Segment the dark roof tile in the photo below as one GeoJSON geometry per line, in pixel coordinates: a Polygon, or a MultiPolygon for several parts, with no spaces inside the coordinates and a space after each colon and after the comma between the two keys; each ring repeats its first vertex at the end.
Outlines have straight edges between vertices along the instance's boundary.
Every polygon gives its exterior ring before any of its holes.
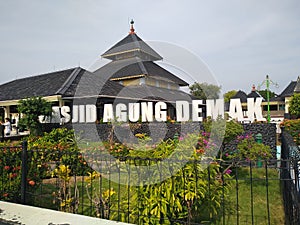
{"type": "Polygon", "coordinates": [[[247,94],[244,92],[240,90],[231,98],[233,99],[237,99],[238,97],[241,101],[242,102],[247,102],[247,94]]]}
{"type": "Polygon", "coordinates": [[[298,75],[296,86],[295,84],[294,92],[296,93],[300,93],[300,78],[298,75]]]}
{"type": "Polygon", "coordinates": [[[134,86],[126,86],[126,88],[134,94],[134,97],[142,99],[150,99],[161,100],[167,102],[173,102],[181,100],[184,101],[199,100],[199,99],[183,91],[179,90],[174,90],[170,89],[162,88],[146,85],[138,85],[134,86]]]}
{"type": "Polygon", "coordinates": [[[116,44],[101,55],[102,57],[110,59],[115,59],[110,56],[114,56],[122,53],[127,52],[139,51],[145,53],[145,54],[150,56],[151,60],[160,60],[163,58],[147,44],[137,35],[134,32],[133,34],[129,34],[123,39],[116,44]]]}
{"type": "Polygon", "coordinates": [[[260,94],[259,92],[255,91],[251,91],[247,96],[247,98],[263,98],[263,102],[265,100],[260,94]]]}
{"type": "Polygon", "coordinates": [[[289,85],[284,89],[280,95],[280,97],[284,97],[282,98],[288,97],[293,95],[295,87],[296,87],[297,82],[295,81],[291,81],[289,85]]]}
{"type": "Polygon", "coordinates": [[[75,67],[74,68],[65,70],[34,76],[19,79],[0,85],[0,101],[11,100],[17,100],[29,97],[36,96],[40,96],[42,97],[47,96],[51,96],[59,94],[64,94],[62,93],[58,93],[62,87],[76,69],[75,67]]]}
{"type": "Polygon", "coordinates": [[[144,76],[155,77],[159,79],[162,79],[168,82],[172,82],[177,84],[181,86],[186,86],[189,84],[188,83],[181,79],[152,61],[141,61],[129,65],[124,67],[115,73],[111,76],[111,79],[116,79],[121,80],[123,77],[123,79],[127,79],[130,77],[134,78],[135,77],[142,75],[144,76]]]}

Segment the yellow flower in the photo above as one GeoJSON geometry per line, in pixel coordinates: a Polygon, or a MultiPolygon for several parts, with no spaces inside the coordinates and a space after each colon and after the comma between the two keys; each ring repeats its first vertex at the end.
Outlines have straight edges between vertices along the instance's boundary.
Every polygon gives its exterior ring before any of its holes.
{"type": "Polygon", "coordinates": [[[89,175],[85,180],[86,182],[90,182],[95,179],[101,176],[100,173],[99,173],[95,171],[91,172],[93,173],[88,172],[88,176],[89,175]]]}
{"type": "Polygon", "coordinates": [[[145,138],[145,134],[140,133],[136,133],[138,134],[135,134],[135,137],[142,139],[145,138]]]}

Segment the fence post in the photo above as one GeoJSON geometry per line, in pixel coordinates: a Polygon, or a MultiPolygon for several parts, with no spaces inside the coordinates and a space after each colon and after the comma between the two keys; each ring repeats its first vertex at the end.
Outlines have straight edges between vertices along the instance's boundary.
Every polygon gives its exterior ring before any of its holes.
{"type": "MultiPolygon", "coordinates": [[[[259,133],[255,135],[255,139],[257,143],[262,143],[262,135],[263,134],[259,133]]],[[[257,167],[260,168],[262,167],[262,162],[260,157],[259,156],[257,163],[257,167]]]]}
{"type": "Polygon", "coordinates": [[[21,202],[22,204],[26,204],[26,195],[27,177],[27,160],[28,156],[27,147],[27,141],[23,141],[22,146],[22,154],[21,159],[22,163],[21,168],[21,202]]]}

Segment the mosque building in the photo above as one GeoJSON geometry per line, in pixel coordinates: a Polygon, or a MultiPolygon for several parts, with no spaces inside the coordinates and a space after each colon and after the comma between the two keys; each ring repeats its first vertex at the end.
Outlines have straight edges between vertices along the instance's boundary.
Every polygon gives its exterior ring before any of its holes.
{"type": "Polygon", "coordinates": [[[53,106],[61,107],[66,106],[72,107],[75,101],[79,99],[83,99],[88,102],[94,102],[97,108],[97,121],[101,121],[103,114],[103,105],[106,103],[112,103],[116,101],[123,102],[132,102],[151,101],[155,102],[163,100],[172,107],[168,107],[168,116],[172,117],[176,116],[172,103],[177,100],[190,100],[196,98],[179,89],[182,87],[187,87],[189,84],[177,76],[155,63],[163,59],[162,57],[136,34],[133,21],[131,21],[129,34],[101,55],[102,58],[112,60],[108,64],[92,72],[80,67],[73,68],[17,79],[7,83],[0,85],[0,117],[5,118],[11,118],[12,122],[16,127],[20,115],[18,114],[17,105],[19,100],[35,96],[43,97],[46,100],[51,102],[53,106]]]}

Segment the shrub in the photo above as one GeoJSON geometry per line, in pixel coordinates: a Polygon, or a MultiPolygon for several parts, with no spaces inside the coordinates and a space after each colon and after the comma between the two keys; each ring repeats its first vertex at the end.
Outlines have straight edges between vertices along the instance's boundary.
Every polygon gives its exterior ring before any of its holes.
{"type": "Polygon", "coordinates": [[[237,137],[237,145],[236,150],[232,151],[229,151],[225,152],[224,157],[225,159],[229,159],[237,161],[238,160],[248,160],[246,161],[255,160],[266,160],[272,157],[271,151],[270,147],[261,143],[257,143],[251,134],[247,134],[245,135],[241,135],[237,137]]]}
{"type": "Polygon", "coordinates": [[[33,150],[35,149],[39,151],[34,152],[32,157],[36,158],[35,159],[37,164],[42,165],[46,163],[55,161],[59,164],[63,164],[69,166],[72,172],[73,173],[77,173],[83,175],[90,170],[87,165],[80,152],[76,142],[73,130],[69,130],[65,128],[57,128],[48,133],[46,133],[42,136],[31,136],[27,139],[28,141],[28,149],[33,150]]]}
{"type": "MultiPolygon", "coordinates": [[[[74,134],[72,130],[68,130],[64,128],[53,129],[50,133],[45,133],[44,136],[31,136],[27,138],[28,144],[28,158],[27,165],[28,169],[27,176],[27,183],[29,190],[37,188],[42,180],[43,179],[51,176],[51,171],[50,164],[54,162],[54,167],[62,164],[68,166],[73,174],[78,173],[76,174],[84,175],[91,170],[83,159],[76,144],[74,134]]],[[[17,202],[20,202],[21,174],[20,169],[22,164],[21,160],[22,150],[21,143],[11,143],[7,142],[0,145],[0,171],[2,172],[2,176],[0,176],[0,186],[1,194],[0,199],[17,202]]]]}
{"type": "MultiPolygon", "coordinates": [[[[18,147],[13,146],[8,147],[2,147],[0,150],[0,157],[1,161],[0,166],[0,170],[2,174],[0,178],[0,186],[1,194],[0,199],[8,201],[16,202],[20,202],[21,198],[21,191],[20,193],[21,185],[21,169],[22,163],[21,159],[22,149],[19,145],[18,147]]],[[[44,173],[48,169],[43,165],[40,166],[36,164],[28,163],[27,166],[28,170],[27,179],[27,189],[31,190],[35,189],[41,181],[44,173]]]]}
{"type": "Polygon", "coordinates": [[[299,145],[300,145],[300,119],[290,120],[285,119],[281,124],[282,127],[284,127],[285,131],[289,132],[292,136],[293,137],[296,144],[299,145]]]}
{"type": "MultiPolygon", "coordinates": [[[[139,176],[143,176],[149,180],[151,184],[142,183],[145,182],[142,178],[139,186],[131,186],[130,191],[132,194],[130,201],[132,203],[130,215],[133,223],[146,224],[174,224],[174,221],[188,221],[192,222],[207,221],[215,221],[219,219],[222,202],[225,196],[229,193],[230,183],[224,183],[224,177],[230,177],[229,173],[224,172],[219,163],[206,158],[206,151],[210,151],[212,144],[207,141],[209,134],[204,132],[200,134],[191,134],[181,137],[177,140],[170,140],[161,142],[152,149],[143,149],[139,149],[138,153],[132,150],[131,156],[140,157],[141,164],[135,161],[135,165],[148,165],[156,163],[159,168],[159,174],[170,174],[171,170],[178,167],[179,160],[186,160],[186,163],[180,168],[176,170],[172,176],[168,177],[162,181],[157,182],[154,177],[159,175],[155,174],[150,175],[148,170],[139,170],[139,176]],[[176,160],[170,161],[166,164],[160,164],[160,161],[151,161],[155,153],[155,159],[164,159],[176,151],[176,160]],[[206,162],[201,160],[209,160],[206,162]]],[[[124,212],[129,201],[124,201],[124,212]]]]}

